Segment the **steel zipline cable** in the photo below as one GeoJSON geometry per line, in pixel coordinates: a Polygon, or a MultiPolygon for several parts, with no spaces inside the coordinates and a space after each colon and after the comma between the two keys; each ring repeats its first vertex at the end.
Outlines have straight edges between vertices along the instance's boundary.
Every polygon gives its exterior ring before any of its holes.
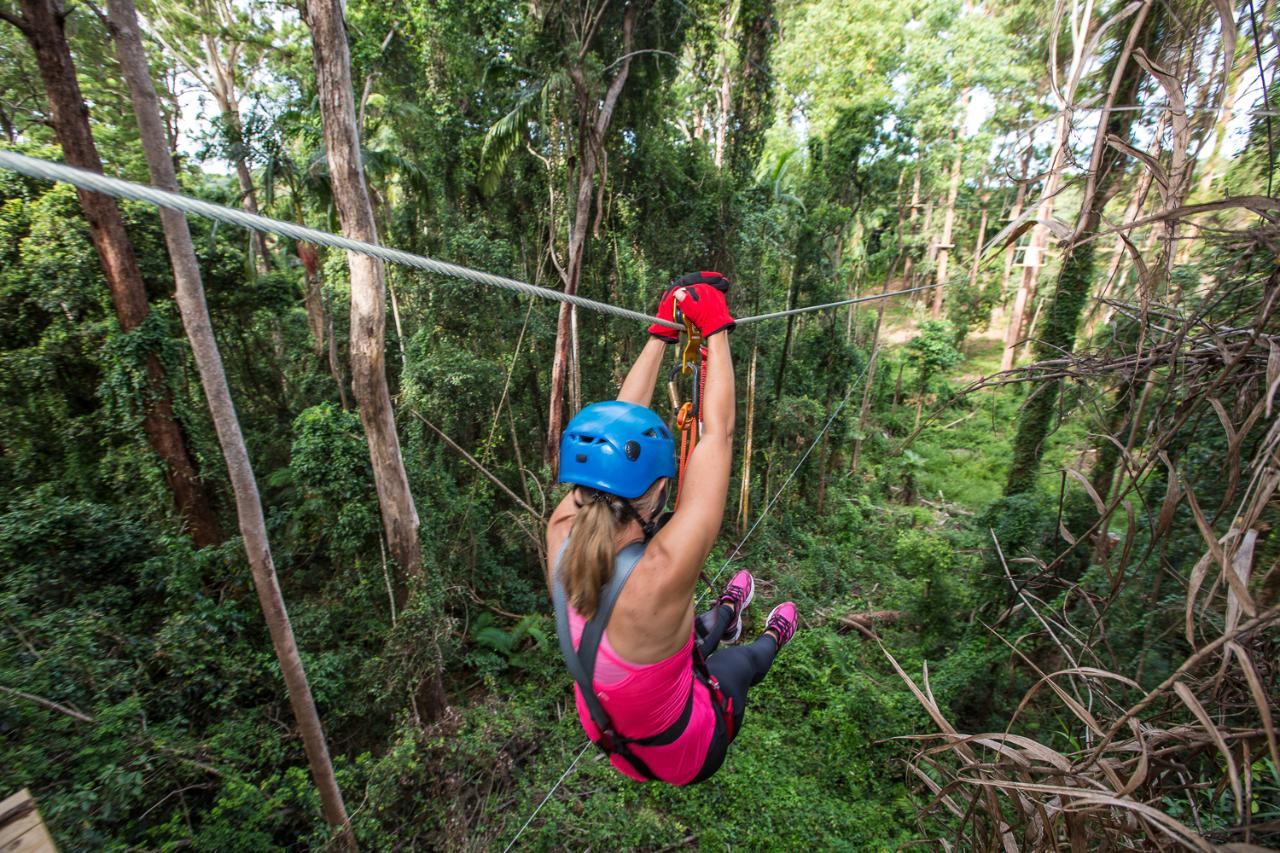
{"type": "MultiPolygon", "coordinates": [[[[69,184],[78,188],[118,198],[124,198],[203,217],[230,225],[369,256],[390,263],[544,299],[560,302],[626,319],[680,329],[681,325],[629,309],[416,254],[338,235],[286,221],[255,214],[177,193],[6,150],[0,149],[0,167],[33,178],[69,184]]],[[[887,298],[938,286],[934,285],[742,318],[736,321],[739,325],[887,298]]]]}

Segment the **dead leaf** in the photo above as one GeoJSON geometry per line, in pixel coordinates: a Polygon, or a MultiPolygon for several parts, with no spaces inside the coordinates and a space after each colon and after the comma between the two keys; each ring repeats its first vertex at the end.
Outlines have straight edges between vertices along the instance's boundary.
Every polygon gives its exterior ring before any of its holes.
{"type": "Polygon", "coordinates": [[[1183,702],[1193,713],[1214,742],[1226,761],[1229,780],[1238,810],[1243,809],[1245,804],[1239,773],[1234,756],[1228,748],[1219,730],[1212,722],[1207,712],[1191,690],[1181,681],[1176,681],[1173,686],[1176,693],[1183,702]]]}
{"type": "Polygon", "coordinates": [[[1276,768],[1280,768],[1280,751],[1270,705],[1271,701],[1264,687],[1260,676],[1251,659],[1242,647],[1233,641],[1226,646],[1237,658],[1248,683],[1266,735],[1273,764],[1276,768]]]}

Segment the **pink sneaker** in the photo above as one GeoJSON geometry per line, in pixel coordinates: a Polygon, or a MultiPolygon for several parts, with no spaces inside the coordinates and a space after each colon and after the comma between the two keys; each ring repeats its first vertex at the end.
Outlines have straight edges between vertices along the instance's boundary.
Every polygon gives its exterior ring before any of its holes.
{"type": "Polygon", "coordinates": [[[718,600],[717,605],[726,604],[733,608],[734,612],[733,620],[725,630],[722,641],[730,644],[735,643],[740,639],[742,632],[742,613],[752,600],[754,596],[754,578],[748,571],[742,570],[737,573],[727,585],[718,600]]]}
{"type": "Polygon", "coordinates": [[[786,645],[794,636],[797,628],[797,615],[794,603],[787,601],[775,607],[770,613],[767,619],[766,629],[772,629],[777,635],[777,640],[779,649],[786,645]]]}

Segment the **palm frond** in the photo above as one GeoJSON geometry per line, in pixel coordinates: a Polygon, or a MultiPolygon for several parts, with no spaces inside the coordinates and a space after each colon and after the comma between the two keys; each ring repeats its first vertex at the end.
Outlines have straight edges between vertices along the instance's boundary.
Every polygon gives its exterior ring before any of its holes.
{"type": "Polygon", "coordinates": [[[487,133],[481,155],[481,189],[486,194],[492,194],[496,189],[509,159],[525,138],[529,123],[540,117],[545,122],[545,115],[551,98],[562,89],[567,79],[563,73],[557,73],[536,84],[526,87],[511,110],[491,126],[487,133]]]}

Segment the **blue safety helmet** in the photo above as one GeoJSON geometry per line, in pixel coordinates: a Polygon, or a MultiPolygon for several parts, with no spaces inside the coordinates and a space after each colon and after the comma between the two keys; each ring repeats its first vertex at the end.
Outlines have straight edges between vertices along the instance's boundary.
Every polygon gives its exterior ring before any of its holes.
{"type": "Polygon", "coordinates": [[[675,446],[672,434],[662,419],[647,407],[620,401],[607,401],[586,406],[569,423],[563,433],[560,446],[560,482],[580,485],[629,499],[641,496],[661,477],[672,477],[676,475],[675,446]]]}

